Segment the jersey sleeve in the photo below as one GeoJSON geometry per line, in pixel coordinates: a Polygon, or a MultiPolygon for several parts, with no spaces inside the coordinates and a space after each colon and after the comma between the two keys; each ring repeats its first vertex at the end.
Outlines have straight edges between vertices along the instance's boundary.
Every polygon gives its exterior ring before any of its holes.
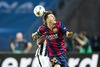
{"type": "Polygon", "coordinates": [[[66,33],[68,30],[64,24],[62,23],[60,23],[60,28],[62,33],[65,34],[66,34],[66,33]]]}
{"type": "Polygon", "coordinates": [[[44,33],[44,26],[43,26],[39,27],[39,29],[37,31],[39,36],[42,36],[44,33]]]}

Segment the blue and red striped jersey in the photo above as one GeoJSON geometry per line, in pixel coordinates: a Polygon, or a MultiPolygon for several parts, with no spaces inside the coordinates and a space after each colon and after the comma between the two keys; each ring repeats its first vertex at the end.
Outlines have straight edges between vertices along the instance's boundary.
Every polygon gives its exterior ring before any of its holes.
{"type": "Polygon", "coordinates": [[[40,36],[43,35],[45,36],[48,53],[49,58],[50,57],[53,56],[58,55],[58,56],[66,53],[66,48],[64,42],[63,35],[65,35],[68,30],[64,25],[64,24],[58,21],[54,24],[54,25],[52,29],[52,30],[48,28],[48,26],[47,25],[43,25],[38,29],[38,33],[40,36]]]}

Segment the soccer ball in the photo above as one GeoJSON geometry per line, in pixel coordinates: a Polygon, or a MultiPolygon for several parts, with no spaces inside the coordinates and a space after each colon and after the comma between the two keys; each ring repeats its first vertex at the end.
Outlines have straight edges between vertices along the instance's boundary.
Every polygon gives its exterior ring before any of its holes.
{"type": "Polygon", "coordinates": [[[38,5],[34,8],[34,12],[35,16],[40,17],[42,17],[45,11],[45,8],[43,6],[39,5],[38,5]]]}

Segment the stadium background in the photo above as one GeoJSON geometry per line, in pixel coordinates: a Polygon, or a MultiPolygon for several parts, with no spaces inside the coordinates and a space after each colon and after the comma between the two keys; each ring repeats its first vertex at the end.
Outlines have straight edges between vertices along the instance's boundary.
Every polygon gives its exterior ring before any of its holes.
{"type": "Polygon", "coordinates": [[[36,49],[37,46],[34,44],[36,44],[35,41],[32,41],[31,36],[32,32],[35,32],[37,29],[42,23],[42,18],[38,18],[33,14],[33,10],[35,6],[39,4],[43,5],[46,9],[46,10],[50,10],[53,11],[53,12],[57,18],[57,20],[59,20],[63,22],[68,28],[71,31],[78,33],[81,31],[86,31],[91,39],[94,35],[98,33],[99,41],[98,40],[99,44],[98,43],[97,47],[94,48],[95,45],[92,45],[93,48],[98,50],[93,51],[95,52],[95,51],[99,53],[100,49],[100,26],[100,0],[0,0],[0,53],[6,53],[11,52],[10,45],[10,41],[15,38],[17,32],[22,32],[24,34],[24,38],[32,42],[32,46],[33,45],[31,50],[30,53],[34,53],[36,49]]]}
{"type": "Polygon", "coordinates": [[[56,1],[52,0],[49,1],[47,0],[42,1],[44,0],[0,0],[0,50],[3,51],[9,51],[10,49],[9,43],[11,38],[15,38],[17,32],[21,32],[23,33],[25,38],[29,40],[30,40],[32,32],[35,32],[37,29],[42,23],[42,22],[41,18],[37,18],[33,13],[33,10],[35,6],[40,4],[42,5],[47,9],[45,10],[49,10],[54,11],[56,9],[57,5],[58,2],[59,4],[59,0],[54,0],[56,1]]]}

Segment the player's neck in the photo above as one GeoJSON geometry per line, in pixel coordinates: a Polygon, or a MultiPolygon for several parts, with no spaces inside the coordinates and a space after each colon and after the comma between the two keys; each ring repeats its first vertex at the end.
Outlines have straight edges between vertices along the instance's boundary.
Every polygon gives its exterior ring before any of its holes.
{"type": "Polygon", "coordinates": [[[52,30],[54,24],[49,24],[47,25],[49,29],[50,28],[52,30]]]}
{"type": "Polygon", "coordinates": [[[47,23],[48,29],[49,27],[52,31],[52,29],[55,23],[47,23]]]}

